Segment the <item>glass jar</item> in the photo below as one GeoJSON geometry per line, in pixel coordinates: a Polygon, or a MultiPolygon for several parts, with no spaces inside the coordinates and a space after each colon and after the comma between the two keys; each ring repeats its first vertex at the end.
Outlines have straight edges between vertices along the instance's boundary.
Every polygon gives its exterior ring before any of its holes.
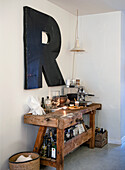
{"type": "Polygon", "coordinates": [[[48,95],[46,100],[45,98],[45,105],[46,113],[49,113],[51,108],[52,108],[51,98],[50,100],[48,95]]]}

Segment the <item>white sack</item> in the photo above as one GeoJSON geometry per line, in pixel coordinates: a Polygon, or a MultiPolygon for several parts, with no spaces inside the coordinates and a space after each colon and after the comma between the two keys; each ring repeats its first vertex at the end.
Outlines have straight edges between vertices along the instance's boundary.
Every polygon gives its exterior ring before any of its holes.
{"type": "Polygon", "coordinates": [[[32,160],[32,158],[30,154],[28,157],[22,156],[24,155],[20,155],[15,162],[23,162],[27,161],[32,160]]]}
{"type": "Polygon", "coordinates": [[[39,101],[35,98],[32,96],[30,96],[27,104],[29,106],[30,110],[29,114],[30,113],[32,113],[34,115],[42,115],[46,114],[44,110],[40,105],[39,101]]]}

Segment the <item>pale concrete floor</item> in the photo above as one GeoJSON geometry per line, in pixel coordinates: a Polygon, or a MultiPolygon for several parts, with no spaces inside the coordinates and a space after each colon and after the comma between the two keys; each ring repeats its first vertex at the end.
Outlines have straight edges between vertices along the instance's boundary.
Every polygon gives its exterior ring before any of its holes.
{"type": "MultiPolygon", "coordinates": [[[[82,146],[77,149],[65,157],[64,164],[64,170],[125,170],[125,145],[120,146],[118,145],[109,144],[104,147],[100,149],[101,148],[90,149],[86,146],[82,146]]],[[[41,169],[42,170],[55,170],[55,168],[42,166],[41,169]]]]}

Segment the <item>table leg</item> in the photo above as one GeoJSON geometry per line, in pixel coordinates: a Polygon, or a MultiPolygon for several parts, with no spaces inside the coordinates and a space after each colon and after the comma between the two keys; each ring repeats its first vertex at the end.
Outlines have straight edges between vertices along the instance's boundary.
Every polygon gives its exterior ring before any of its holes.
{"type": "Polygon", "coordinates": [[[90,128],[92,128],[92,137],[89,142],[89,146],[90,148],[94,148],[95,146],[95,116],[96,110],[95,110],[91,113],[90,114],[90,128]]]}
{"type": "Polygon", "coordinates": [[[46,127],[42,126],[40,126],[38,131],[37,136],[34,147],[33,152],[35,152],[39,153],[40,148],[43,142],[43,139],[46,132],[46,127]]]}
{"type": "Polygon", "coordinates": [[[64,168],[64,129],[58,129],[57,127],[57,158],[56,169],[59,170],[63,170],[64,168]]]}

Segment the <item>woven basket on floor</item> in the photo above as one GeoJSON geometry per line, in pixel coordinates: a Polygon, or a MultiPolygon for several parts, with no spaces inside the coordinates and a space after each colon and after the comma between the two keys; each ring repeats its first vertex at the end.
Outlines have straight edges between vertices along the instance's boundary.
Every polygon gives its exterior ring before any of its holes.
{"type": "Polygon", "coordinates": [[[9,166],[10,170],[40,170],[40,159],[39,154],[32,152],[22,152],[15,154],[10,157],[9,160],[9,166]],[[22,156],[28,157],[30,154],[32,158],[32,160],[23,162],[15,162],[20,155],[24,155],[22,156]]]}

